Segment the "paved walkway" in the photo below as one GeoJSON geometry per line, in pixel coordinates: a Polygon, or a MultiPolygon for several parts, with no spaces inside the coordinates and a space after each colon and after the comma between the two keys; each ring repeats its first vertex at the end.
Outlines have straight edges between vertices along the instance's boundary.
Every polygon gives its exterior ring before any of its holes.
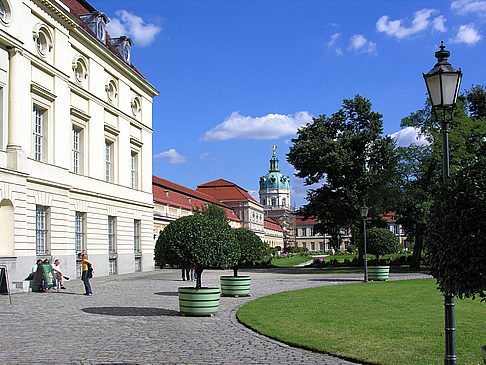
{"type": "MultiPolygon", "coordinates": [[[[343,360],[290,347],[255,333],[236,321],[236,312],[240,305],[254,298],[277,292],[318,286],[344,284],[363,280],[361,275],[345,275],[293,274],[288,270],[274,270],[269,271],[257,270],[251,271],[253,298],[221,298],[220,309],[216,317],[182,317],[178,315],[177,287],[190,285],[180,281],[180,270],[166,270],[96,278],[92,280],[94,295],[90,297],[82,296],[83,288],[81,280],[67,281],[67,290],[61,292],[17,294],[12,296],[12,305],[8,304],[8,296],[0,296],[0,364],[7,364],[323,364],[338,365],[351,363],[343,360]]],[[[228,271],[204,271],[202,283],[206,286],[219,286],[219,275],[228,275],[228,271]]],[[[421,274],[394,274],[393,279],[425,277],[421,274]]]]}

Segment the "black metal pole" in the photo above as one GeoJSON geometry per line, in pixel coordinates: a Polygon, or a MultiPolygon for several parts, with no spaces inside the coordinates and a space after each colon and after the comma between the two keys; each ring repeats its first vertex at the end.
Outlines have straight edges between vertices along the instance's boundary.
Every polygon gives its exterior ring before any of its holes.
{"type": "Polygon", "coordinates": [[[364,282],[368,282],[368,278],[367,261],[367,257],[366,238],[366,220],[367,219],[363,218],[364,236],[364,253],[365,271],[365,275],[364,282]]]}
{"type": "MultiPolygon", "coordinates": [[[[445,350],[444,365],[457,365],[457,361],[455,341],[455,310],[454,293],[444,293],[445,330],[445,350]]],[[[449,155],[448,132],[449,124],[446,115],[445,109],[443,112],[443,122],[441,123],[442,135],[443,172],[443,182],[446,182],[450,175],[449,155]]]]}

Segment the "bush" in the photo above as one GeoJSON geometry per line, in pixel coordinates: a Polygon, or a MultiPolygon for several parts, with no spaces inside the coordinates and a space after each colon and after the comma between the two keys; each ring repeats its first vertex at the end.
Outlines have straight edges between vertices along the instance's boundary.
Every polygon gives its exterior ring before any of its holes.
{"type": "MultiPolygon", "coordinates": [[[[237,263],[233,268],[234,272],[234,276],[237,276],[237,272],[241,265],[246,264],[250,264],[261,263],[265,258],[267,252],[267,248],[268,244],[264,244],[258,236],[253,232],[247,229],[243,228],[239,228],[234,230],[240,253],[240,257],[237,263]]],[[[279,251],[274,248],[270,248],[272,255],[279,251]]]]}
{"type": "Polygon", "coordinates": [[[346,248],[346,251],[351,254],[354,254],[355,252],[355,246],[353,244],[349,244],[346,248]]]}
{"type": "Polygon", "coordinates": [[[177,265],[182,268],[195,267],[197,275],[196,288],[201,288],[201,275],[204,269],[209,268],[219,268],[228,269],[234,267],[237,263],[240,257],[240,251],[236,240],[234,231],[226,221],[203,214],[197,214],[180,218],[170,223],[163,231],[156,243],[155,250],[155,259],[157,263],[167,263],[170,265],[177,265]]]}
{"type": "Polygon", "coordinates": [[[431,207],[429,223],[426,235],[426,263],[430,267],[431,273],[437,280],[440,291],[448,293],[452,293],[460,297],[473,297],[477,294],[486,302],[486,242],[485,237],[486,223],[486,147],[484,144],[471,165],[465,165],[443,188],[440,195],[431,207]]]}
{"type": "Polygon", "coordinates": [[[395,234],[388,229],[384,228],[372,228],[367,231],[367,252],[376,256],[376,262],[378,263],[381,255],[396,253],[400,252],[400,246],[399,241],[395,234]]]}

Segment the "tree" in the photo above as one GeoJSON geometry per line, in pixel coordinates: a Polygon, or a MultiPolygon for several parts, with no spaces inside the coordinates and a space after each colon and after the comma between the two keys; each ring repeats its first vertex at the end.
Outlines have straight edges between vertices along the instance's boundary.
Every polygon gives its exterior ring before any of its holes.
{"type": "Polygon", "coordinates": [[[436,278],[441,292],[453,293],[461,297],[473,297],[477,294],[486,301],[486,190],[486,143],[482,142],[476,159],[471,165],[466,165],[448,180],[447,184],[440,189],[441,197],[434,202],[431,209],[426,238],[427,246],[426,259],[432,275],[436,278]]]}
{"type": "Polygon", "coordinates": [[[155,256],[156,262],[162,262],[178,266],[184,268],[194,266],[197,275],[196,288],[201,288],[201,276],[204,269],[209,268],[219,268],[228,269],[234,267],[239,260],[240,254],[236,240],[234,231],[227,222],[204,214],[197,214],[180,218],[170,223],[162,232],[157,241],[155,248],[155,256]]]}
{"type": "Polygon", "coordinates": [[[376,256],[376,263],[379,264],[379,257],[386,254],[398,253],[400,250],[400,244],[398,239],[393,232],[388,229],[384,228],[378,228],[374,227],[367,231],[367,244],[368,252],[376,256]]]}
{"type": "MultiPolygon", "coordinates": [[[[421,256],[430,208],[434,201],[437,190],[442,180],[442,139],[439,125],[432,113],[429,102],[426,102],[424,108],[413,113],[401,120],[401,127],[413,127],[419,130],[420,134],[428,141],[428,145],[413,145],[398,148],[400,160],[398,167],[398,184],[400,193],[396,202],[395,210],[399,216],[398,221],[403,227],[408,237],[414,241],[413,257],[411,267],[419,270],[421,256]]],[[[484,121],[475,117],[481,115],[480,110],[486,109],[486,97],[483,87],[473,86],[470,90],[459,96],[457,106],[450,126],[449,139],[451,176],[464,165],[468,164],[476,158],[477,150],[486,132],[486,125],[484,121]]]]}
{"type": "Polygon", "coordinates": [[[233,267],[234,275],[236,278],[238,269],[245,263],[255,263],[260,262],[264,260],[267,252],[265,245],[257,235],[253,232],[247,229],[243,228],[235,229],[236,240],[238,244],[240,253],[240,257],[236,265],[233,267]]]}
{"type": "Polygon", "coordinates": [[[287,156],[288,161],[297,169],[296,176],[304,178],[306,186],[316,183],[323,184],[315,189],[310,189],[307,194],[308,204],[302,207],[300,213],[307,217],[316,217],[320,222],[314,227],[318,232],[330,234],[336,242],[341,230],[350,227],[353,231],[361,230],[360,208],[364,202],[370,207],[369,216],[375,216],[389,209],[390,203],[395,195],[396,184],[394,183],[397,160],[394,142],[391,137],[383,137],[382,115],[373,111],[371,101],[358,95],[351,99],[344,99],[342,108],[329,117],[323,114],[299,130],[287,156]]]}

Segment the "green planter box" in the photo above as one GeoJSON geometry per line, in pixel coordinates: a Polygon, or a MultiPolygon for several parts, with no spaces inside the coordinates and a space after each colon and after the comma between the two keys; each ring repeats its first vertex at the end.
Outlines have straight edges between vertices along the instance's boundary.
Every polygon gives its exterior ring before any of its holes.
{"type": "Polygon", "coordinates": [[[187,316],[212,316],[218,311],[221,292],[219,288],[202,288],[198,289],[192,288],[182,287],[178,289],[179,299],[180,314],[187,316]]]}
{"type": "Polygon", "coordinates": [[[373,281],[383,281],[388,280],[389,276],[389,266],[370,266],[372,267],[368,267],[368,280],[373,281]]]}
{"type": "Polygon", "coordinates": [[[223,296],[233,296],[237,297],[242,296],[249,296],[250,288],[250,276],[221,276],[220,279],[221,287],[223,296]]]}

